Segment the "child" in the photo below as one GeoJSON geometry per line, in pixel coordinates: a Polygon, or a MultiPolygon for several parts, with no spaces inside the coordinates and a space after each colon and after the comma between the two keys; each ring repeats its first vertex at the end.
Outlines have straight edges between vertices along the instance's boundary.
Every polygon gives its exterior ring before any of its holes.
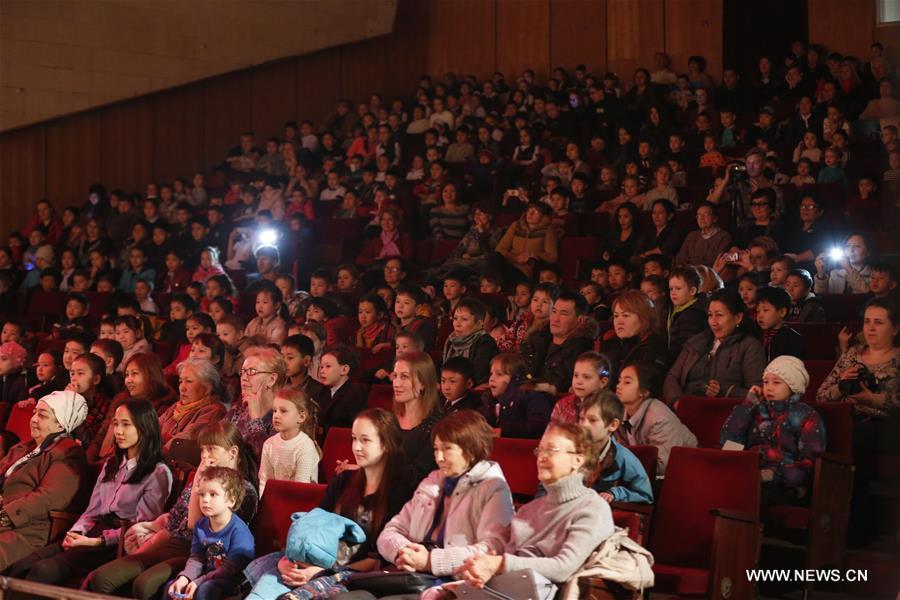
{"type": "Polygon", "coordinates": [[[215,330],[217,335],[224,345],[224,355],[222,375],[226,377],[238,377],[243,363],[243,352],[254,345],[253,339],[244,336],[244,321],[237,315],[230,314],[224,316],[216,325],[215,330]]]}
{"type": "Polygon", "coordinates": [[[394,306],[394,310],[400,330],[416,332],[424,341],[426,351],[430,352],[434,349],[436,334],[436,328],[432,319],[418,315],[418,311],[427,301],[427,297],[421,289],[415,286],[405,284],[398,287],[394,306]]]}
{"type": "Polygon", "coordinates": [[[585,299],[588,305],[588,314],[595,320],[599,322],[611,320],[611,310],[605,299],[605,294],[602,288],[598,283],[590,282],[581,287],[579,292],[585,299]]]}
{"type": "Polygon", "coordinates": [[[450,319],[457,305],[463,296],[467,293],[466,276],[459,272],[451,272],[445,276],[443,283],[442,294],[444,299],[441,303],[442,312],[444,317],[450,319]]]}
{"type": "Polygon", "coordinates": [[[119,372],[123,371],[124,366],[133,355],[145,352],[149,353],[153,351],[149,342],[145,339],[141,322],[139,319],[133,316],[121,316],[116,319],[115,324],[115,333],[116,339],[123,348],[123,358],[118,368],[119,372]]]}
{"type": "Polygon", "coordinates": [[[480,396],[472,392],[474,385],[474,370],[471,360],[460,356],[449,359],[442,364],[441,368],[440,387],[443,398],[442,405],[443,412],[445,416],[453,412],[469,409],[479,411],[482,405],[480,396]]]}
{"type": "Polygon", "coordinates": [[[648,475],[639,459],[628,449],[614,439],[614,435],[623,421],[625,412],[622,403],[611,391],[601,390],[588,396],[584,399],[578,424],[590,434],[599,458],[598,464],[594,471],[585,478],[585,484],[598,492],[601,498],[608,502],[612,501],[653,504],[653,495],[648,475]]]}
{"type": "Polygon", "coordinates": [[[617,294],[632,288],[633,268],[629,262],[624,260],[614,259],[609,261],[608,272],[608,284],[611,294],[617,294]]]}
{"type": "Polygon", "coordinates": [[[610,291],[608,279],[609,275],[609,263],[604,260],[600,260],[591,267],[590,281],[601,286],[606,294],[610,291]]]}
{"type": "Polygon", "coordinates": [[[126,294],[134,293],[134,286],[136,282],[141,279],[152,281],[156,278],[156,272],[153,267],[146,265],[146,257],[144,251],[141,246],[135,246],[130,250],[128,259],[129,263],[127,268],[122,273],[117,290],[126,294]]]}
{"type": "Polygon", "coordinates": [[[824,159],[825,165],[819,172],[817,180],[818,184],[840,183],[845,191],[849,188],[849,181],[845,171],[841,164],[842,154],[841,150],[831,147],[824,150],[824,159]]]}
{"type": "Polygon", "coordinates": [[[802,337],[798,332],[784,324],[785,319],[791,307],[791,297],[788,292],[781,288],[766,287],[758,290],[757,295],[756,322],[761,331],[760,341],[762,342],[766,355],[767,363],[780,355],[791,355],[802,359],[804,355],[804,347],[802,337]]]}
{"type": "Polygon", "coordinates": [[[90,353],[99,356],[105,365],[105,371],[102,384],[105,395],[112,398],[121,392],[124,387],[124,377],[123,373],[117,371],[118,367],[121,363],[124,352],[121,345],[117,341],[110,339],[98,339],[91,344],[90,353]]]}
{"type": "Polygon", "coordinates": [[[358,304],[358,319],[360,326],[356,333],[356,347],[370,349],[372,354],[391,349],[395,331],[389,317],[389,311],[382,298],[374,293],[370,293],[361,299],[358,304]]]}
{"type": "Polygon", "coordinates": [[[193,314],[197,306],[193,299],[185,293],[175,293],[170,300],[169,315],[169,319],[161,328],[158,336],[158,340],[167,342],[171,344],[181,344],[186,342],[186,337],[185,332],[187,319],[193,314]]]}
{"type": "Polygon", "coordinates": [[[0,400],[11,404],[24,400],[28,397],[28,391],[23,369],[27,355],[25,348],[16,342],[10,341],[0,345],[0,400]]]}
{"type": "Polygon", "coordinates": [[[350,293],[355,291],[359,283],[360,275],[355,266],[347,264],[342,264],[337,268],[336,283],[337,291],[341,293],[350,293]]]}
{"type": "Polygon", "coordinates": [[[795,262],[791,257],[784,255],[775,259],[771,265],[769,286],[776,287],[785,288],[787,283],[787,274],[794,268],[795,262]]]}
{"type": "Polygon", "coordinates": [[[792,303],[786,320],[790,322],[823,322],[827,320],[824,309],[816,295],[812,292],[813,280],[809,272],[805,269],[793,269],[787,275],[785,288],[791,297],[792,303]]]}
{"type": "Polygon", "coordinates": [[[213,318],[214,322],[218,323],[227,316],[234,314],[234,305],[229,299],[224,296],[216,296],[209,301],[207,310],[205,311],[213,318]]]}
{"type": "Polygon", "coordinates": [[[628,446],[641,445],[652,445],[658,448],[657,469],[657,476],[664,476],[672,446],[697,447],[697,439],[677,417],[668,406],[656,398],[661,390],[661,375],[653,365],[642,363],[626,365],[621,371],[616,388],[616,395],[625,408],[623,424],[615,433],[618,442],[628,446]]]}
{"type": "Polygon", "coordinates": [[[319,398],[325,388],[310,373],[310,366],[315,353],[315,347],[313,341],[307,336],[300,334],[294,334],[285,339],[281,346],[280,351],[286,366],[285,376],[288,384],[300,388],[309,398],[319,398]]]}
{"type": "Polygon", "coordinates": [[[202,332],[196,334],[191,345],[188,358],[193,359],[197,359],[209,361],[220,373],[222,372],[225,353],[225,347],[223,343],[214,333],[208,332],[202,332]]]}
{"type": "Polygon", "coordinates": [[[320,439],[324,439],[329,427],[352,427],[353,417],[366,408],[367,398],[361,390],[350,383],[350,375],[358,365],[358,360],[351,348],[341,345],[326,348],[321,357],[319,368],[319,382],[327,389],[316,399],[319,409],[320,439]]]}
{"type": "Polygon", "coordinates": [[[497,345],[502,352],[518,352],[532,334],[546,330],[549,326],[549,317],[554,303],[559,292],[557,286],[550,284],[538,284],[535,288],[531,300],[529,310],[522,313],[519,317],[509,328],[506,337],[497,345]]]}
{"type": "Polygon", "coordinates": [[[509,297],[509,305],[507,309],[507,323],[514,323],[520,316],[520,315],[528,310],[530,304],[533,291],[533,287],[531,283],[527,282],[520,282],[515,285],[515,290],[513,295],[509,297]]]}
{"type": "Polygon", "coordinates": [[[418,333],[410,331],[400,331],[395,338],[395,350],[393,359],[376,371],[374,376],[376,380],[384,381],[389,379],[396,359],[404,354],[415,352],[424,352],[424,342],[418,333]]]}
{"type": "Polygon", "coordinates": [[[707,326],[706,304],[699,294],[700,280],[700,275],[694,267],[689,266],[676,268],[669,276],[669,297],[671,304],[666,315],[666,328],[668,336],[668,364],[672,365],[680,353],[686,341],[693,336],[705,330],[707,326]]]}
{"type": "Polygon", "coordinates": [[[193,281],[186,286],[185,294],[192,298],[196,305],[199,306],[205,294],[205,283],[198,281],[193,281]]]}
{"type": "Polygon", "coordinates": [[[294,277],[288,274],[279,274],[275,280],[275,286],[281,291],[283,302],[287,309],[288,315],[293,318],[303,315],[302,310],[304,302],[309,296],[304,292],[298,292],[296,289],[296,283],[294,277]]]}
{"type": "Polygon", "coordinates": [[[759,454],[764,505],[801,504],[804,498],[807,502],[816,456],[826,450],[826,435],[823,421],[816,411],[800,400],[809,383],[809,376],[801,360],[791,356],[780,356],[770,362],[763,373],[763,386],[752,386],[745,402],[735,407],[722,428],[720,440],[723,445],[730,441],[759,454]]]}
{"type": "Polygon", "coordinates": [[[654,307],[661,310],[665,304],[665,300],[668,294],[666,280],[663,276],[657,275],[648,275],[641,280],[640,291],[652,302],[654,307]]]}
{"type": "Polygon", "coordinates": [[[56,338],[67,338],[73,333],[86,331],[88,327],[87,318],[89,302],[86,296],[80,293],[70,293],[67,300],[63,319],[58,323],[54,323],[52,336],[56,338]]]}
{"type": "Polygon", "coordinates": [[[490,361],[499,351],[496,343],[484,328],[486,309],[483,303],[476,299],[470,298],[463,298],[458,303],[452,314],[453,330],[445,342],[443,350],[443,362],[455,356],[461,356],[470,360],[474,367],[474,380],[476,386],[486,383],[490,375],[489,368],[490,361]]]}
{"type": "Polygon", "coordinates": [[[205,283],[212,277],[216,275],[224,275],[225,271],[219,260],[219,249],[212,246],[206,246],[199,252],[199,264],[193,274],[192,281],[199,281],[205,283]]]}
{"type": "Polygon", "coordinates": [[[77,392],[85,398],[88,408],[88,413],[81,425],[72,433],[84,448],[90,445],[100,431],[109,410],[111,398],[100,391],[105,372],[105,364],[99,356],[88,353],[74,359],[70,372],[70,381],[64,390],[77,392]]]}
{"type": "Polygon", "coordinates": [[[318,483],[318,467],[321,453],[314,439],[317,428],[317,418],[318,406],[298,386],[280,389],[274,398],[272,424],[277,433],[266,440],[263,446],[259,472],[259,490],[262,497],[268,479],[275,479],[308,483],[318,483]]]}
{"type": "Polygon", "coordinates": [[[257,316],[246,325],[244,335],[255,340],[258,344],[280,344],[287,335],[287,321],[283,313],[287,312],[283,304],[281,292],[273,283],[265,286],[257,292],[255,306],[257,316]]]}
{"type": "Polygon", "coordinates": [[[35,365],[35,375],[36,383],[28,389],[27,399],[19,403],[20,406],[34,406],[37,400],[55,391],[63,390],[68,383],[68,375],[62,366],[62,354],[57,350],[50,350],[40,354],[35,365]]]}
{"type": "Polygon", "coordinates": [[[502,278],[497,275],[492,273],[488,273],[481,276],[479,280],[479,292],[486,295],[502,293],[502,278]]]}
{"type": "Polygon", "coordinates": [[[812,163],[809,159],[804,157],[797,162],[797,174],[790,179],[791,184],[798,188],[816,183],[816,179],[811,175],[812,163]]]}
{"type": "Polygon", "coordinates": [[[551,416],[551,421],[559,421],[569,423],[577,423],[580,417],[585,399],[606,388],[610,379],[611,365],[609,360],[606,356],[593,351],[588,351],[578,356],[573,369],[571,392],[559,399],[553,409],[551,416]]]}
{"type": "Polygon", "coordinates": [[[201,518],[194,524],[190,555],[184,568],[166,588],[166,596],[174,600],[188,598],[195,600],[211,600],[225,596],[237,587],[242,577],[242,571],[254,556],[255,548],[253,535],[245,522],[232,511],[241,505],[245,496],[244,481],[239,471],[226,467],[205,467],[197,485],[201,518]]]}
{"type": "Polygon", "coordinates": [[[800,158],[808,158],[812,164],[818,164],[822,162],[823,156],[822,151],[818,146],[818,137],[813,131],[807,131],[803,136],[797,147],[793,151],[793,163],[799,163],[800,158]]]}
{"type": "Polygon", "coordinates": [[[216,331],[216,325],[211,316],[204,313],[193,313],[186,321],[186,326],[185,330],[186,338],[186,342],[180,345],[175,357],[170,364],[165,367],[164,372],[165,375],[176,375],[178,366],[188,358],[191,353],[192,346],[197,335],[204,333],[210,334],[216,331]]]}
{"type": "Polygon", "coordinates": [[[748,272],[740,277],[738,283],[738,291],[747,309],[747,317],[751,320],[755,320],[757,301],[757,293],[761,286],[758,278],[756,274],[752,272],[748,272]]]}
{"type": "Polygon", "coordinates": [[[482,412],[491,425],[500,429],[502,437],[511,437],[537,439],[541,437],[549,420],[552,409],[553,399],[549,394],[533,391],[530,385],[526,385],[528,373],[526,360],[518,354],[502,353],[494,357],[490,364],[490,376],[487,390],[484,394],[482,412]]]}
{"type": "Polygon", "coordinates": [[[62,361],[66,374],[72,368],[72,364],[75,358],[90,351],[91,342],[91,338],[89,334],[85,333],[74,336],[66,342],[63,352],[62,361]]]}
{"type": "Polygon", "coordinates": [[[134,286],[134,292],[135,298],[139,304],[141,312],[147,314],[156,315],[160,312],[158,306],[151,296],[153,289],[153,284],[150,280],[139,279],[134,286]]]}

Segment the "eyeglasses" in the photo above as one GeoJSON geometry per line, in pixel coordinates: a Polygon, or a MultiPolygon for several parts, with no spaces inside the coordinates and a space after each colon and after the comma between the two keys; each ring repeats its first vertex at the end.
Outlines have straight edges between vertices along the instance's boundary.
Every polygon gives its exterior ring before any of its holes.
{"type": "Polygon", "coordinates": [[[253,377],[259,374],[270,374],[274,373],[270,371],[265,371],[259,370],[255,368],[242,368],[239,372],[239,376],[242,377],[246,375],[249,377],[253,377]]]}
{"type": "Polygon", "coordinates": [[[766,202],[752,202],[751,205],[753,207],[768,207],[770,203],[766,202]]]}
{"type": "Polygon", "coordinates": [[[799,206],[801,210],[815,210],[818,206],[814,204],[803,204],[799,206]]]}
{"type": "Polygon", "coordinates": [[[543,448],[539,446],[533,449],[533,453],[536,457],[545,456],[550,456],[558,454],[580,454],[575,451],[570,451],[564,450],[557,448],[543,448]]]}
{"type": "Polygon", "coordinates": [[[396,273],[401,271],[401,268],[395,267],[385,267],[384,270],[386,272],[396,273]]]}

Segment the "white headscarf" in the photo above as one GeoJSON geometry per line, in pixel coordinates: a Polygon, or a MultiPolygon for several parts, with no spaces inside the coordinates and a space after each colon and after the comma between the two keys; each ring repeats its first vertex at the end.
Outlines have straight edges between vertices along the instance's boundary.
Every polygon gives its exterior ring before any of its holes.
{"type": "Polygon", "coordinates": [[[88,413],[88,408],[86,399],[79,393],[72,391],[55,391],[39,399],[50,407],[59,423],[67,433],[71,434],[76,428],[82,424],[88,413]]]}

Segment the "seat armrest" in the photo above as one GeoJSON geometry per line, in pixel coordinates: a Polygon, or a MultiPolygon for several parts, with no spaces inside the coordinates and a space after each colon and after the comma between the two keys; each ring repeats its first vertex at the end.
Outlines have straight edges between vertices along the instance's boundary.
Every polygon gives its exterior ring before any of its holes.
{"type": "Polygon", "coordinates": [[[709,512],[715,516],[724,519],[749,523],[759,523],[759,517],[745,512],[728,509],[713,509],[709,512]]]}
{"type": "Polygon", "coordinates": [[[610,503],[610,507],[614,510],[618,510],[637,513],[647,516],[652,514],[654,506],[650,504],[632,503],[628,502],[614,501],[610,503]]]}

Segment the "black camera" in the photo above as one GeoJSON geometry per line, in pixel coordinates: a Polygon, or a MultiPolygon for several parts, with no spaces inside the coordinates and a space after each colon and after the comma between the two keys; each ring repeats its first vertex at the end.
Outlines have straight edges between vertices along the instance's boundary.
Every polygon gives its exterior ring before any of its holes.
{"type": "Polygon", "coordinates": [[[860,368],[855,379],[840,380],[838,384],[839,390],[845,395],[854,395],[862,392],[864,386],[871,391],[877,391],[878,383],[876,376],[864,365],[860,365],[860,368]]]}
{"type": "Polygon", "coordinates": [[[731,181],[735,183],[744,182],[748,182],[749,178],[746,165],[739,163],[733,163],[728,166],[731,181]]]}

